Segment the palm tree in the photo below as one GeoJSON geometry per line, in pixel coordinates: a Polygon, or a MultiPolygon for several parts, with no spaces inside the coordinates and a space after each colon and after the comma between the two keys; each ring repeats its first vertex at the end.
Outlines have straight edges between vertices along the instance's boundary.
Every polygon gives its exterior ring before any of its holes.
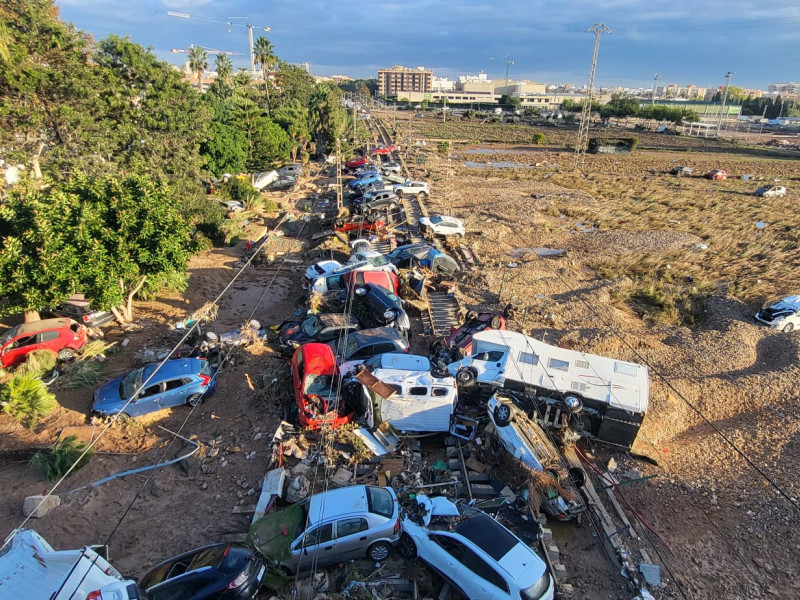
{"type": "Polygon", "coordinates": [[[230,84],[233,68],[233,62],[227,54],[223,53],[218,55],[215,60],[215,69],[217,73],[217,79],[219,82],[221,87],[227,88],[230,84]]]}
{"type": "Polygon", "coordinates": [[[198,82],[198,90],[202,93],[202,75],[209,66],[207,53],[201,46],[193,46],[190,51],[189,56],[189,67],[192,72],[197,74],[198,82]]]}
{"type": "Polygon", "coordinates": [[[274,64],[277,58],[274,52],[274,46],[266,37],[260,37],[255,41],[253,49],[255,61],[260,64],[264,81],[267,109],[269,115],[270,109],[269,88],[268,84],[270,67],[274,64]]]}

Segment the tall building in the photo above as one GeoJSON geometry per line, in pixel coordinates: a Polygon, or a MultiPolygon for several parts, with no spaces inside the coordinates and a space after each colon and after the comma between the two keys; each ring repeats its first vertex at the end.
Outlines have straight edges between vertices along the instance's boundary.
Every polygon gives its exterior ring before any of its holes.
{"type": "Polygon", "coordinates": [[[430,93],[432,89],[432,85],[433,73],[421,66],[414,69],[409,68],[398,65],[394,65],[391,69],[378,69],[378,95],[388,97],[395,97],[404,92],[413,92],[430,93]]]}

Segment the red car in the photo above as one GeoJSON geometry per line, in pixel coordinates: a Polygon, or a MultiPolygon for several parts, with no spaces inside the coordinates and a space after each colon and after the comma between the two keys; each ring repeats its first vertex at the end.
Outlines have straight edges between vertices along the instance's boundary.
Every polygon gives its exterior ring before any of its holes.
{"type": "Polygon", "coordinates": [[[722,169],[714,169],[704,174],[705,178],[713,180],[723,180],[727,179],[727,172],[722,169]]]}
{"type": "Polygon", "coordinates": [[[481,313],[479,314],[471,313],[467,315],[467,320],[462,326],[457,328],[453,327],[450,334],[445,340],[446,345],[459,359],[471,355],[473,334],[489,329],[493,329],[506,330],[506,318],[501,315],[489,313],[481,313]]]}
{"type": "Polygon", "coordinates": [[[397,295],[399,288],[399,279],[393,272],[379,271],[351,271],[345,275],[345,281],[348,289],[353,289],[368,284],[379,286],[397,295]]]}
{"type": "Polygon", "coordinates": [[[353,415],[339,395],[338,369],[334,353],[330,346],[320,343],[309,343],[303,345],[295,351],[291,362],[294,384],[294,392],[297,406],[299,422],[302,427],[310,429],[317,429],[323,426],[338,427],[351,422],[353,415]]]}
{"type": "Polygon", "coordinates": [[[385,228],[386,224],[385,220],[381,219],[376,220],[374,223],[370,223],[364,220],[360,220],[345,222],[344,219],[337,219],[334,223],[334,228],[336,232],[349,233],[353,232],[357,233],[362,232],[376,232],[385,228]]]}
{"type": "Polygon", "coordinates": [[[79,323],[68,318],[55,318],[23,323],[4,332],[0,337],[0,365],[4,368],[17,365],[24,361],[28,353],[39,350],[48,350],[56,354],[59,360],[67,360],[73,358],[76,352],[85,346],[87,339],[86,329],[79,323]]]}
{"type": "Polygon", "coordinates": [[[390,145],[388,146],[381,146],[372,150],[372,154],[383,155],[387,155],[395,150],[395,145],[390,145]]]}
{"type": "Polygon", "coordinates": [[[345,168],[353,170],[364,165],[368,163],[366,155],[361,157],[344,163],[345,168]]]}

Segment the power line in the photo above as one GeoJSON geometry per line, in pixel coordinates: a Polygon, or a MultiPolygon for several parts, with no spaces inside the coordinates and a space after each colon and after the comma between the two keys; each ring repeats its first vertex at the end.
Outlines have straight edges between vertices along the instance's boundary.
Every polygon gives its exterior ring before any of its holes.
{"type": "Polygon", "coordinates": [[[595,37],[591,67],[587,88],[587,95],[583,103],[582,111],[574,160],[575,168],[585,172],[585,154],[588,143],[589,124],[592,110],[593,89],[601,35],[605,33],[611,33],[611,30],[601,23],[599,23],[590,27],[587,31],[594,33],[595,37]]]}

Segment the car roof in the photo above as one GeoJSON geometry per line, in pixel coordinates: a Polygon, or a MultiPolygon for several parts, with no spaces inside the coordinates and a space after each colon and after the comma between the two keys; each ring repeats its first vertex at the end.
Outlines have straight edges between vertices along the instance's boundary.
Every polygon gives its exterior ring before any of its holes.
{"type": "MultiPolygon", "coordinates": [[[[195,358],[180,358],[165,361],[151,382],[155,383],[176,375],[187,374],[195,374],[199,372],[202,364],[205,361],[195,358]]],[[[145,366],[142,375],[144,381],[153,374],[161,363],[154,363],[145,366]]]]}
{"type": "Polygon", "coordinates": [[[418,355],[394,353],[385,353],[380,355],[380,364],[382,369],[395,369],[411,371],[429,371],[431,368],[429,357],[418,355]]]}
{"type": "Polygon", "coordinates": [[[775,303],[769,306],[771,308],[788,308],[794,310],[800,309],[800,295],[795,295],[786,297],[775,303]]]}
{"type": "Polygon", "coordinates": [[[331,347],[326,344],[320,343],[308,343],[303,345],[296,351],[302,353],[305,364],[304,371],[307,373],[324,374],[333,374],[336,364],[335,356],[331,347]]]}
{"type": "Polygon", "coordinates": [[[59,318],[45,319],[37,321],[26,322],[19,325],[16,332],[15,336],[24,335],[31,335],[42,331],[66,327],[68,327],[71,321],[73,321],[70,318],[59,318]]]}
{"type": "Polygon", "coordinates": [[[366,485],[360,485],[336,489],[312,496],[310,500],[308,512],[308,521],[312,527],[319,521],[356,513],[366,513],[368,509],[366,485]]]}
{"type": "Polygon", "coordinates": [[[416,370],[412,371],[402,368],[382,368],[373,370],[373,375],[385,383],[404,384],[415,386],[426,386],[437,385],[447,387],[453,387],[454,381],[453,377],[434,378],[428,370],[424,371],[416,370]]]}

